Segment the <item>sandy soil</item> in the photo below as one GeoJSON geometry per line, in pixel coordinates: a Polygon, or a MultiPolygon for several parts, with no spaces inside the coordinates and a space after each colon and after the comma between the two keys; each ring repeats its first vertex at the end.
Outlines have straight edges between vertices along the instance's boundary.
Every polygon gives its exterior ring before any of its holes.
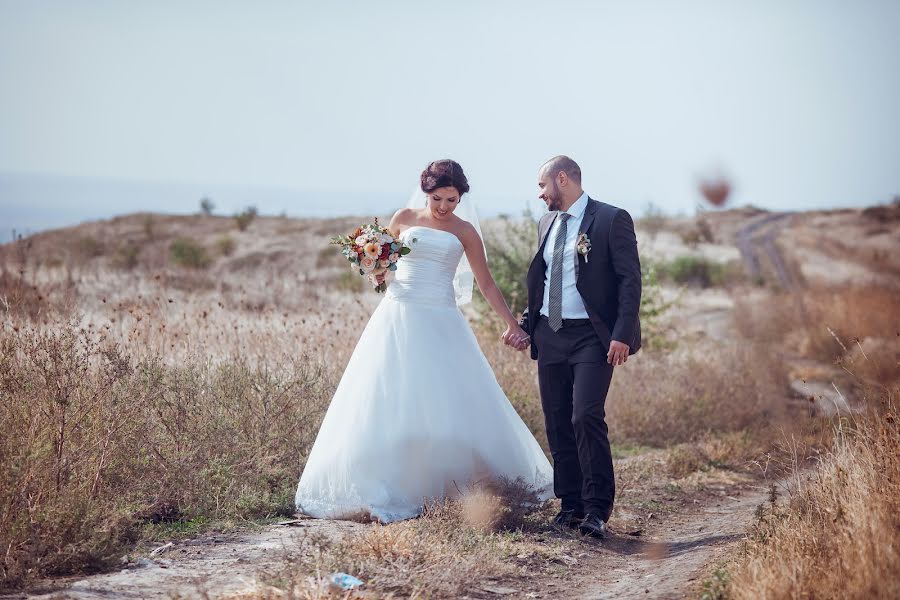
{"type": "MultiPolygon", "coordinates": [[[[730,485],[714,486],[706,493],[685,501],[679,510],[659,516],[647,513],[643,529],[617,532],[614,521],[611,535],[602,541],[582,537],[574,552],[552,570],[531,568],[532,575],[510,580],[474,582],[466,598],[677,598],[694,596],[704,577],[709,576],[710,568],[742,537],[752,521],[755,508],[766,501],[768,489],[745,481],[730,485]]],[[[155,555],[130,560],[120,571],[92,576],[48,581],[44,591],[21,597],[46,599],[67,598],[85,600],[116,598],[215,598],[249,592],[260,587],[259,574],[282,567],[289,551],[308,535],[339,536],[369,526],[357,523],[308,519],[288,525],[270,525],[254,533],[205,535],[194,539],[174,542],[155,555]]],[[[548,527],[547,536],[560,535],[548,527]]]]}

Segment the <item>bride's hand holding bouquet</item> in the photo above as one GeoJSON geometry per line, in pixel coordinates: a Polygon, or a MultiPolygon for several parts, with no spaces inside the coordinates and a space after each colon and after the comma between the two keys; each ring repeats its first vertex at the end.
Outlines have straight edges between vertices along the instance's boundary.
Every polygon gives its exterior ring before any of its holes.
{"type": "Polygon", "coordinates": [[[388,289],[384,278],[387,272],[396,270],[399,259],[411,252],[411,248],[391,233],[389,229],[379,225],[377,217],[373,223],[361,225],[349,235],[332,237],[331,244],[341,246],[341,251],[351,264],[352,269],[368,279],[376,292],[380,293],[388,289]]]}

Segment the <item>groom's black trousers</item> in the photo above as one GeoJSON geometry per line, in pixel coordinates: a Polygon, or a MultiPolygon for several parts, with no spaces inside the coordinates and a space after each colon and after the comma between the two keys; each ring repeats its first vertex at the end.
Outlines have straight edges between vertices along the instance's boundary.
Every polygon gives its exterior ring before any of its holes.
{"type": "Polygon", "coordinates": [[[607,352],[590,323],[562,327],[558,332],[553,332],[545,317],[540,317],[533,333],[533,340],[538,352],[538,377],[548,439],[554,465],[554,492],[561,500],[563,509],[596,514],[607,521],[613,509],[615,490],[613,466],[605,416],[605,403],[614,368],[607,361],[607,352]]]}

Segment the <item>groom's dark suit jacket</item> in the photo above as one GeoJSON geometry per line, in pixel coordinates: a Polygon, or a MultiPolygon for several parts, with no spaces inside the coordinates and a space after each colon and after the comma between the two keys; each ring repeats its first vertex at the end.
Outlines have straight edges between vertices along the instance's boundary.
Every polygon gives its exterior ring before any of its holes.
{"type": "MultiPolygon", "coordinates": [[[[591,249],[586,258],[575,251],[576,286],[582,298],[592,326],[608,351],[610,340],[621,341],[630,347],[630,355],[641,348],[641,334],[638,314],[641,294],[641,272],[633,221],[628,211],[589,198],[578,234],[586,233],[591,242],[591,249]]],[[[539,224],[539,241],[537,253],[530,265],[527,276],[528,305],[521,322],[523,329],[533,336],[543,302],[546,267],[544,248],[550,229],[559,213],[552,212],[543,216],[539,224]]],[[[531,355],[534,360],[539,356],[536,345],[531,343],[531,355]]]]}

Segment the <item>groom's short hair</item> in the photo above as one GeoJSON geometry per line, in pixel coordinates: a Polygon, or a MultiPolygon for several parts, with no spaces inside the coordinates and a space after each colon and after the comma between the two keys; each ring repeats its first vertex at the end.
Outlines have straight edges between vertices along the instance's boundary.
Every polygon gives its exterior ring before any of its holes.
{"type": "Polygon", "coordinates": [[[546,170],[549,176],[553,178],[561,171],[566,173],[569,178],[580,185],[582,179],[581,170],[577,163],[572,159],[564,155],[558,155],[545,162],[541,170],[546,170]]]}

